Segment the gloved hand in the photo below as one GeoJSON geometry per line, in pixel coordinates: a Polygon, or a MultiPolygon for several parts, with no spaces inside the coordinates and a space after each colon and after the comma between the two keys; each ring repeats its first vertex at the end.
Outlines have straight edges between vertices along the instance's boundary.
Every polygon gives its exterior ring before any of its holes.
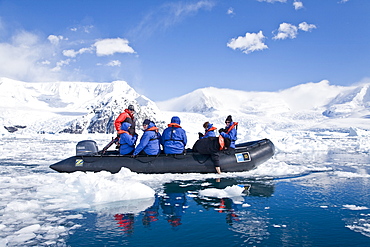
{"type": "Polygon", "coordinates": [[[203,133],[199,132],[198,133],[199,138],[201,138],[205,135],[203,133]]]}
{"type": "Polygon", "coordinates": [[[219,129],[219,133],[225,132],[225,130],[226,129],[223,128],[219,129]]]}

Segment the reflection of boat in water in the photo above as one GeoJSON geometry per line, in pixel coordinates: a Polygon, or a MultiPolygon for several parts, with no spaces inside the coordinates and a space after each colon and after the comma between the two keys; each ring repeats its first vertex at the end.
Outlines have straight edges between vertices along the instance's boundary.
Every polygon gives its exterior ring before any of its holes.
{"type": "MultiPolygon", "coordinates": [[[[143,227],[152,229],[157,228],[165,228],[159,231],[165,231],[169,227],[174,230],[179,230],[187,223],[192,222],[196,222],[198,217],[203,210],[207,210],[214,211],[217,215],[212,216],[208,213],[207,218],[218,217],[225,217],[225,223],[235,227],[241,224],[247,220],[252,220],[255,214],[250,212],[249,208],[243,208],[241,204],[237,204],[230,198],[206,198],[201,196],[200,192],[211,188],[222,190],[236,185],[249,186],[249,191],[240,195],[247,203],[251,196],[256,198],[270,197],[274,192],[274,184],[270,181],[257,181],[249,179],[237,178],[221,178],[219,179],[193,180],[177,181],[163,184],[163,189],[156,194],[155,198],[113,202],[95,206],[88,214],[96,218],[96,227],[109,229],[113,232],[115,230],[128,236],[133,235],[143,227]]],[[[259,222],[265,222],[262,218],[259,222]]],[[[85,233],[81,233],[81,237],[85,233]]]]}
{"type": "Polygon", "coordinates": [[[245,193],[245,195],[262,197],[271,197],[274,191],[274,186],[270,182],[250,180],[251,179],[242,180],[244,179],[226,178],[222,178],[220,179],[207,179],[203,181],[195,180],[189,181],[185,181],[181,182],[181,181],[169,183],[165,184],[165,191],[170,192],[190,192],[190,193],[209,188],[224,189],[229,186],[237,185],[244,186],[249,186],[248,193],[245,193]]]}
{"type": "MultiPolygon", "coordinates": [[[[193,152],[189,148],[185,154],[177,155],[172,155],[160,154],[156,156],[140,156],[133,158],[129,155],[118,155],[116,151],[99,152],[95,142],[90,140],[78,142],[76,149],[76,155],[56,163],[49,167],[59,172],[92,171],[92,172],[107,171],[112,173],[116,173],[120,171],[122,167],[127,168],[134,172],[143,173],[215,173],[214,165],[209,155],[203,155],[193,152]]],[[[256,141],[248,142],[236,145],[235,152],[227,152],[225,151],[220,153],[220,167],[223,172],[239,172],[248,171],[256,167],[271,158],[274,154],[274,145],[270,140],[266,139],[256,141]]]]}
{"type": "Polygon", "coordinates": [[[202,186],[197,196],[193,198],[194,201],[208,211],[209,210],[213,210],[219,213],[225,214],[225,220],[228,225],[233,225],[236,223],[240,224],[241,222],[245,220],[245,207],[249,207],[248,201],[248,197],[269,197],[273,195],[274,189],[273,184],[260,181],[249,180],[225,179],[220,180],[216,179],[214,180],[210,180],[207,186],[202,186]],[[237,186],[236,185],[245,189],[240,196],[222,197],[204,196],[202,192],[211,189],[227,190],[228,187],[237,186]],[[240,214],[243,210],[242,216],[240,214]]]}

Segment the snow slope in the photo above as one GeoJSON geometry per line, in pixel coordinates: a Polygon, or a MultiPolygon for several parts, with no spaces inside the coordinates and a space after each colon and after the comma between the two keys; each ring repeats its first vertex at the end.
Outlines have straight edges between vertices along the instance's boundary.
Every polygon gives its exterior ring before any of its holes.
{"type": "MultiPolygon", "coordinates": [[[[27,83],[4,78],[0,78],[0,96],[1,100],[0,105],[1,112],[0,117],[0,124],[4,126],[12,126],[16,125],[27,126],[25,130],[29,133],[114,133],[113,124],[114,120],[127,106],[131,104],[135,106],[137,119],[141,121],[150,116],[153,120],[157,120],[158,109],[154,102],[144,96],[139,94],[124,81],[117,81],[110,83],[63,82],[47,83],[27,83]]],[[[2,127],[0,133],[7,132],[2,127]]]]}
{"type": "MultiPolygon", "coordinates": [[[[366,135],[369,128],[369,84],[348,87],[334,86],[325,80],[318,83],[311,83],[303,84],[277,92],[249,92],[226,89],[221,89],[212,87],[200,89],[180,97],[157,103],[160,109],[164,111],[169,115],[176,114],[185,119],[191,119],[193,123],[184,123],[183,126],[194,135],[199,131],[203,131],[202,126],[203,121],[209,121],[221,128],[227,115],[232,115],[234,121],[239,122],[238,137],[240,141],[264,138],[274,139],[278,143],[284,143],[283,139],[300,139],[305,136],[318,134],[322,135],[326,132],[335,132],[346,135],[356,135],[360,132],[366,135]]],[[[287,149],[286,144],[283,148],[287,149]]]]}
{"type": "MultiPolygon", "coordinates": [[[[173,115],[178,115],[182,120],[181,125],[187,131],[189,142],[187,147],[191,147],[198,137],[197,132],[203,132],[202,124],[206,121],[211,121],[218,129],[224,127],[224,120],[228,115],[232,115],[234,121],[239,122],[238,133],[238,142],[264,138],[271,138],[280,149],[289,150],[294,146],[326,149],[325,145],[304,145],[305,137],[314,135],[321,136],[327,136],[334,132],[342,136],[368,135],[370,111],[370,97],[369,84],[346,87],[332,85],[327,81],[303,84],[277,92],[251,92],[210,87],[198,89],[188,94],[162,102],[154,102],[143,95],[139,94],[124,81],[118,81],[110,83],[67,82],[45,83],[29,83],[0,78],[0,124],[4,126],[28,126],[24,129],[18,128],[17,134],[52,133],[114,133],[113,124],[115,118],[130,104],[135,105],[138,127],[145,118],[153,119],[162,131],[173,115]]],[[[0,128],[0,134],[5,135],[11,134],[4,128],[0,128]]]]}

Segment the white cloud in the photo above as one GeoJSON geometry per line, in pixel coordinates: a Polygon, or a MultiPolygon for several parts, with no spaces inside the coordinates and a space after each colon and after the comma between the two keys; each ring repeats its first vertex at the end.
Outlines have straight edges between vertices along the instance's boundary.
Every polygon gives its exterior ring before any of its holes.
{"type": "Polygon", "coordinates": [[[132,30],[130,35],[137,37],[143,38],[150,36],[159,30],[165,30],[170,27],[175,25],[183,20],[188,17],[196,14],[201,10],[210,10],[215,5],[213,1],[203,0],[193,3],[185,3],[181,1],[177,2],[171,2],[164,4],[154,11],[147,14],[136,28],[132,30]]]}
{"type": "MultiPolygon", "coordinates": [[[[284,23],[280,24],[276,35],[272,38],[275,39],[285,39],[289,38],[292,39],[296,38],[298,34],[298,30],[301,30],[306,32],[311,31],[311,30],[316,28],[317,27],[313,24],[309,24],[305,22],[303,22],[299,24],[298,27],[294,25],[288,23],[284,23]]],[[[275,33],[276,31],[272,32],[275,33]]]]}
{"type": "Polygon", "coordinates": [[[67,60],[62,60],[58,62],[57,61],[56,67],[52,68],[51,71],[58,72],[56,71],[60,71],[63,66],[68,65],[69,65],[71,61],[70,59],[65,59],[67,60]]]}
{"type": "Polygon", "coordinates": [[[49,34],[48,39],[50,42],[51,43],[54,45],[58,45],[60,40],[67,40],[69,39],[62,37],[64,36],[59,35],[59,36],[54,35],[50,35],[49,34]]]}
{"type": "Polygon", "coordinates": [[[338,3],[345,3],[349,1],[350,0],[342,0],[338,3]]]}
{"type": "Polygon", "coordinates": [[[88,25],[86,26],[81,26],[70,28],[70,31],[76,32],[80,30],[81,31],[85,33],[90,33],[93,28],[94,30],[94,26],[92,25],[88,25]]]}
{"type": "Polygon", "coordinates": [[[89,48],[82,48],[77,51],[73,50],[74,49],[67,50],[63,50],[62,53],[64,56],[69,57],[76,57],[78,55],[89,52],[90,53],[95,49],[92,47],[89,48]]]}
{"type": "Polygon", "coordinates": [[[25,31],[19,31],[12,36],[10,42],[4,42],[0,43],[0,72],[1,76],[19,80],[30,81],[34,81],[57,80],[58,74],[51,72],[48,66],[48,58],[53,57],[53,50],[49,42],[42,42],[36,34],[25,31]]]}
{"type": "Polygon", "coordinates": [[[297,1],[295,0],[293,3],[293,5],[296,11],[297,10],[303,8],[303,3],[301,1],[297,1]]]}
{"type": "Polygon", "coordinates": [[[108,64],[107,62],[107,66],[116,67],[114,66],[120,67],[121,66],[121,62],[118,60],[114,60],[110,61],[108,64]]]}
{"type": "Polygon", "coordinates": [[[63,50],[62,52],[64,56],[71,57],[76,57],[77,55],[78,53],[79,55],[78,51],[76,51],[72,49],[68,50],[63,50]]]}
{"type": "Polygon", "coordinates": [[[311,30],[316,28],[317,27],[313,24],[308,24],[305,22],[303,22],[299,24],[298,28],[303,31],[311,31],[311,30]]]}
{"type": "Polygon", "coordinates": [[[204,8],[212,8],[214,4],[212,2],[208,1],[198,1],[197,3],[185,4],[181,3],[177,4],[172,4],[168,5],[170,10],[171,10],[173,17],[177,18],[182,17],[188,16],[190,14],[195,13],[201,9],[204,8]]]}
{"type": "Polygon", "coordinates": [[[235,15],[234,10],[234,9],[230,7],[227,11],[227,14],[230,15],[235,15]]]}
{"type": "Polygon", "coordinates": [[[272,38],[275,39],[285,39],[289,38],[293,39],[296,38],[298,32],[298,28],[295,26],[291,24],[287,23],[281,23],[279,27],[277,31],[278,31],[276,35],[272,38]]]}
{"type": "Polygon", "coordinates": [[[12,41],[14,46],[25,47],[31,47],[37,45],[39,41],[39,37],[35,34],[28,32],[24,31],[20,31],[12,37],[12,41]]]}
{"type": "MultiPolygon", "coordinates": [[[[117,68],[121,66],[121,62],[114,57],[109,62],[100,56],[113,55],[120,53],[136,53],[129,45],[129,42],[125,39],[119,38],[98,40],[93,38],[94,35],[82,36],[90,39],[78,40],[69,40],[64,34],[58,35],[51,34],[45,37],[33,32],[29,32],[24,30],[15,30],[5,25],[0,17],[0,48],[0,74],[1,76],[23,81],[37,81],[86,80],[91,80],[96,75],[102,78],[108,76],[100,74],[106,71],[97,71],[95,65],[103,60],[104,65],[117,68]],[[94,54],[77,60],[77,56],[90,53],[94,54]],[[6,37],[12,32],[12,36],[6,37]],[[6,35],[1,36],[3,31],[6,35]]],[[[86,26],[67,31],[70,32],[84,32],[94,26],[86,26]]],[[[113,80],[117,79],[114,74],[108,75],[113,80]]],[[[81,38],[80,34],[74,37],[81,38]]]]}
{"type": "Polygon", "coordinates": [[[135,53],[135,51],[127,44],[129,44],[128,40],[119,38],[115,38],[117,39],[104,39],[96,42],[94,45],[96,48],[96,54],[99,56],[103,56],[112,55],[116,53],[135,53]]]}
{"type": "Polygon", "coordinates": [[[248,54],[255,51],[267,49],[269,47],[263,43],[265,37],[262,32],[261,30],[259,33],[248,33],[247,32],[245,36],[240,36],[236,38],[231,39],[226,45],[234,50],[239,49],[244,53],[248,54]]]}

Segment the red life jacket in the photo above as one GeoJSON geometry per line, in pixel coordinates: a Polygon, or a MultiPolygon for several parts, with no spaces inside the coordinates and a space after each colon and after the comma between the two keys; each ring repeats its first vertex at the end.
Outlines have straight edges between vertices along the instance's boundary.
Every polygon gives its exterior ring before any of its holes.
{"type": "Polygon", "coordinates": [[[216,127],[213,127],[209,128],[209,129],[205,131],[205,135],[207,135],[208,132],[213,131],[217,129],[216,127]]]}
{"type": "Polygon", "coordinates": [[[233,123],[229,128],[226,133],[227,134],[229,134],[231,130],[235,128],[238,124],[238,122],[233,122],[233,123]]]}
{"type": "Polygon", "coordinates": [[[167,127],[181,128],[182,128],[179,124],[175,123],[171,123],[167,125],[169,126],[167,127]]]}
{"type": "Polygon", "coordinates": [[[158,128],[159,127],[154,126],[150,128],[149,128],[143,131],[155,131],[156,133],[156,137],[153,138],[148,141],[153,141],[159,139],[158,128]]]}
{"type": "Polygon", "coordinates": [[[123,134],[126,133],[130,135],[132,135],[130,133],[124,130],[120,130],[116,132],[119,134],[123,134]]]}
{"type": "Polygon", "coordinates": [[[153,131],[158,132],[158,127],[154,126],[145,130],[146,131],[153,131]]]}
{"type": "Polygon", "coordinates": [[[218,140],[219,140],[220,148],[219,150],[223,150],[225,145],[223,136],[221,135],[219,135],[218,140]]]}

